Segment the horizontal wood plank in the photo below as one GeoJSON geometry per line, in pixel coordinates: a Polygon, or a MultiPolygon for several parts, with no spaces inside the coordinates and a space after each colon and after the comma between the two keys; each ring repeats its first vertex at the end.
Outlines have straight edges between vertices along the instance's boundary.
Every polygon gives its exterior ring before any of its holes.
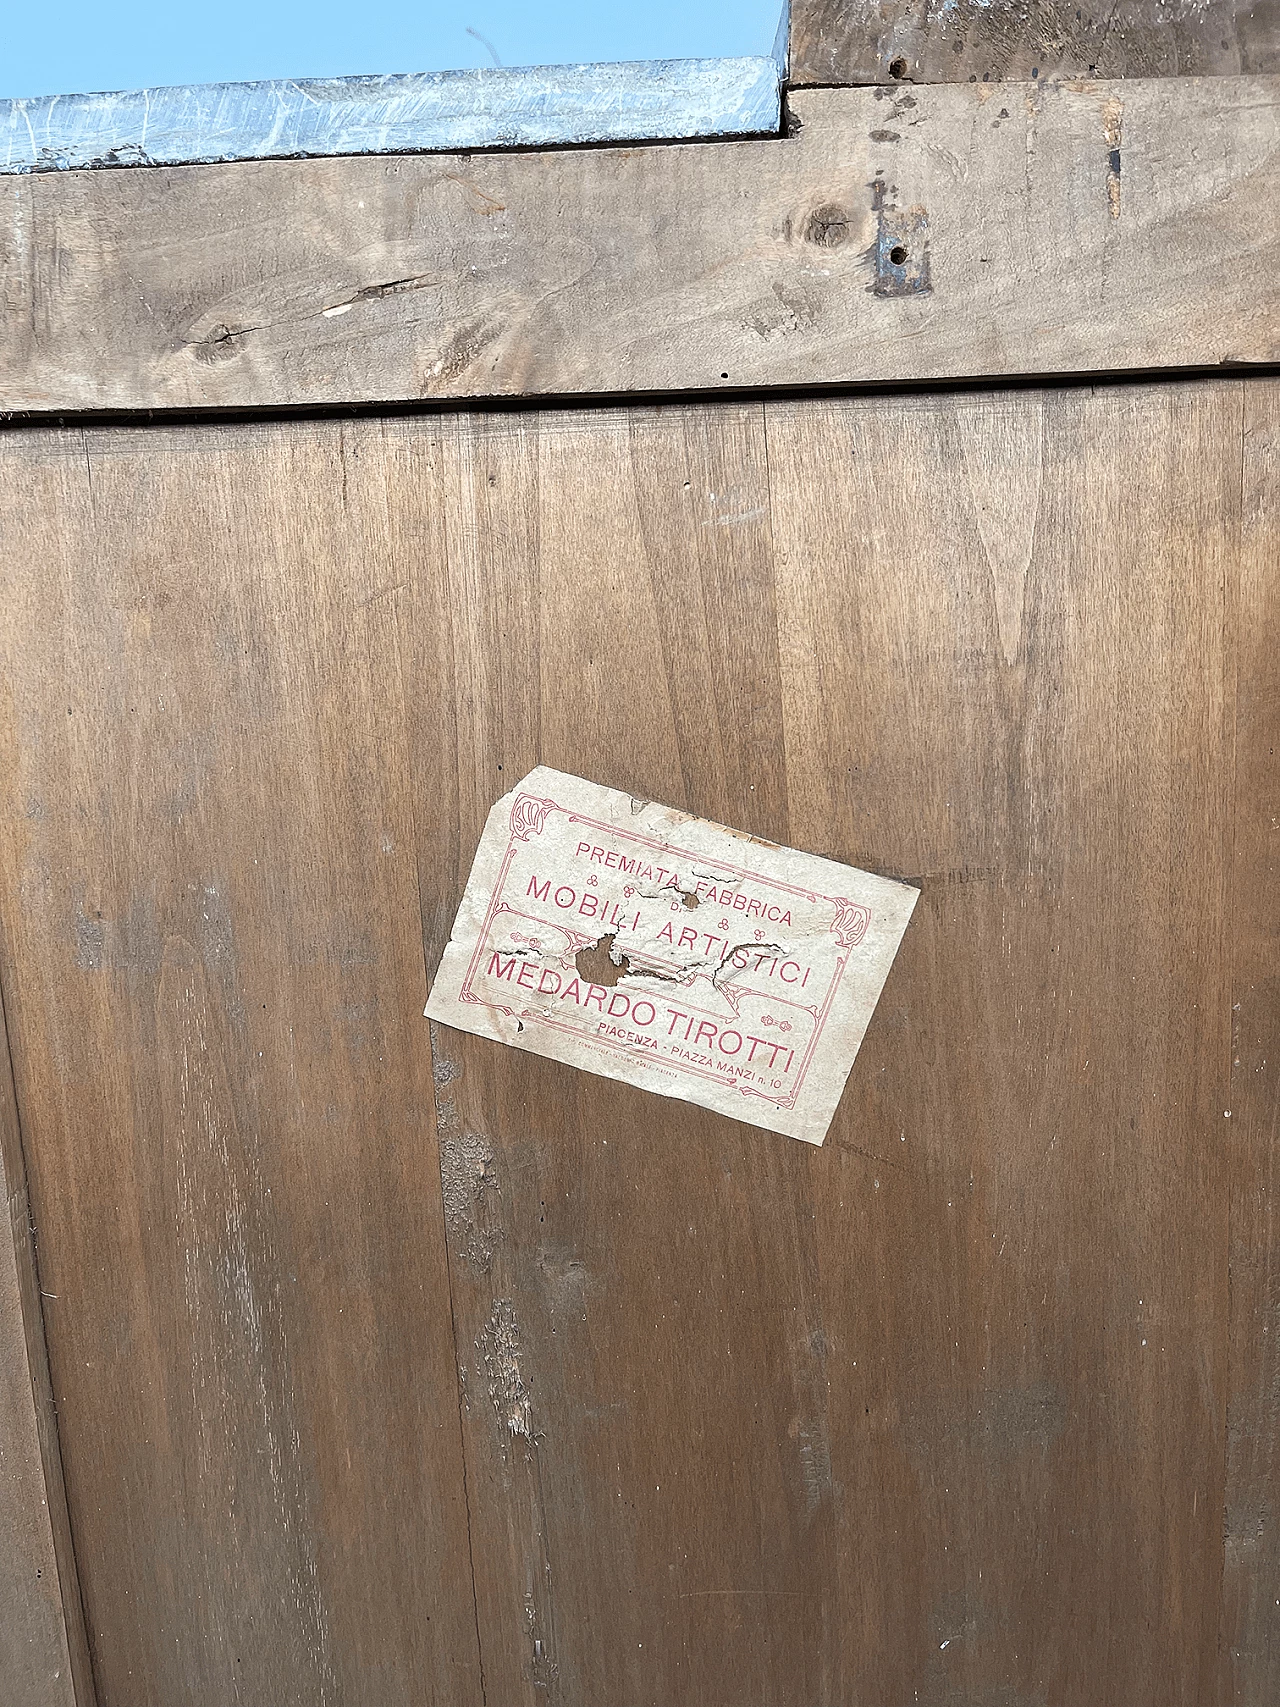
{"type": "Polygon", "coordinates": [[[1264,213],[1280,198],[1280,78],[809,91],[793,97],[797,134],[784,139],[522,154],[356,158],[45,175],[0,184],[0,409],[30,412],[331,405],[403,400],[630,393],[1126,370],[1274,361],[1280,354],[1280,225],[1264,213]]]}
{"type": "Polygon", "coordinates": [[[949,0],[942,7],[933,0],[793,0],[790,25],[790,77],[798,85],[976,82],[1055,76],[1120,78],[1280,72],[1280,4],[1275,0],[1124,0],[1080,6],[1073,0],[949,0]]]}

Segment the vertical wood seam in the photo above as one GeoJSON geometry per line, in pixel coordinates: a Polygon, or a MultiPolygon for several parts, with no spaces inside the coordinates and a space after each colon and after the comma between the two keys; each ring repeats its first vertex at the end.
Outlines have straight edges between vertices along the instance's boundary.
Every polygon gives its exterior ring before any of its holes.
{"type": "MultiPolygon", "coordinates": [[[[774,632],[781,673],[782,640],[779,610],[779,556],[775,518],[775,503],[770,451],[770,400],[766,397],[761,399],[761,434],[763,451],[770,565],[774,597],[774,632]]],[[[785,834],[782,838],[788,846],[792,844],[793,836],[791,825],[791,790],[786,761],[786,718],[780,714],[784,777],[786,793],[785,814],[785,834]]]]}
{"type": "Polygon", "coordinates": [[[0,1072],[7,1074],[12,1100],[14,1141],[13,1177],[7,1178],[7,1211],[19,1274],[26,1268],[31,1282],[24,1290],[31,1304],[23,1309],[23,1322],[47,1505],[54,1548],[72,1688],[77,1707],[97,1707],[97,1689],[64,1478],[56,1400],[53,1392],[34,1217],[29,1188],[24,1128],[7,1013],[4,971],[0,966],[0,1037],[4,1041],[0,1072]],[[25,1237],[19,1241],[11,1207],[20,1198],[25,1222],[25,1237]]]}
{"type": "MultiPolygon", "coordinates": [[[[1234,587],[1223,601],[1230,711],[1225,732],[1229,737],[1227,800],[1229,816],[1225,877],[1224,918],[1227,961],[1226,995],[1227,1005],[1225,1081],[1229,1101],[1234,1104],[1236,949],[1235,926],[1237,874],[1236,857],[1238,795],[1239,676],[1238,633],[1240,618],[1240,579],[1244,544],[1245,434],[1247,403],[1244,381],[1236,384],[1239,404],[1234,578],[1234,587]]],[[[1229,1651],[1223,1670],[1225,1629],[1227,1614],[1227,1543],[1231,1481],[1231,1455],[1230,1436],[1235,1349],[1233,1337],[1234,1313],[1235,1170],[1229,1146],[1226,1155],[1226,1346],[1223,1370],[1224,1384],[1220,1421],[1222,1446],[1221,1486],[1222,1490],[1221,1545],[1216,1663],[1218,1690],[1234,1698],[1229,1651]]]]}
{"type": "MultiPolygon", "coordinates": [[[[459,1375],[459,1352],[452,1268],[449,1256],[447,1223],[444,1205],[444,1179],[440,1173],[438,1199],[448,1292],[453,1371],[458,1425],[458,1444],[468,1548],[468,1562],[471,1585],[478,1671],[482,1707],[488,1707],[475,1569],[474,1539],[467,1469],[467,1445],[463,1420],[463,1396],[459,1375]]],[[[414,848],[414,871],[425,986],[429,987],[432,972],[426,957],[426,921],[424,912],[421,862],[422,844],[418,833],[416,795],[410,787],[408,803],[414,848]]],[[[393,600],[396,643],[396,663],[402,728],[407,728],[399,601],[393,600]]],[[[436,1025],[428,1021],[428,1038],[431,1067],[433,1121],[439,1142],[439,1110],[436,1071],[436,1025]]],[[[437,1169],[439,1173],[441,1157],[437,1153],[437,1169]]]]}
{"type": "MultiPolygon", "coordinates": [[[[458,1432],[462,1470],[462,1487],[467,1526],[468,1554],[471,1581],[482,1707],[487,1707],[487,1693],[484,1669],[484,1650],[480,1625],[475,1568],[474,1540],[467,1469],[467,1446],[463,1417],[464,1397],[458,1375],[460,1349],[458,1344],[457,1323],[454,1295],[452,1265],[448,1251],[448,1229],[444,1207],[444,1181],[442,1172],[440,1200],[441,1229],[445,1242],[455,1386],[457,1393],[458,1432]]],[[[428,1021],[428,1028],[432,1070],[433,1100],[437,1129],[439,1124],[439,1107],[436,1089],[436,1021],[428,1021]]]]}
{"type": "MultiPolygon", "coordinates": [[[[1236,1076],[1235,1066],[1237,962],[1236,913],[1238,874],[1236,849],[1239,800],[1239,636],[1242,617],[1241,584],[1245,546],[1246,435],[1248,396],[1245,381],[1236,382],[1239,404],[1234,581],[1234,597],[1224,601],[1224,624],[1230,622],[1228,672],[1230,693],[1228,777],[1229,835],[1224,903],[1227,963],[1226,1088],[1234,1115],[1236,1076]]],[[[1226,1342],[1224,1366],[1224,1390],[1221,1415],[1222,1469],[1221,1556],[1216,1654],[1217,1692],[1220,1701],[1234,1701],[1237,1696],[1233,1656],[1227,1637],[1228,1600],[1227,1577],[1232,1471],[1231,1430],[1234,1386],[1233,1373],[1238,1350],[1235,1340],[1235,1262],[1237,1169],[1231,1146],[1226,1153],[1226,1342]]]]}

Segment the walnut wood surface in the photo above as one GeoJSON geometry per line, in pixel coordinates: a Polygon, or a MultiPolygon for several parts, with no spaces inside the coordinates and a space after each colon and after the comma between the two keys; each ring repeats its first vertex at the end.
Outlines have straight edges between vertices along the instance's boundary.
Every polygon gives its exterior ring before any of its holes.
{"type": "Polygon", "coordinates": [[[225,433],[9,434],[3,445],[4,679],[9,686],[3,845],[6,991],[40,1255],[53,1383],[93,1658],[102,1704],[478,1704],[480,1695],[429,1063],[414,840],[384,510],[349,472],[342,432],[244,427],[225,433]]]}
{"type": "Polygon", "coordinates": [[[10,431],[1,444],[8,770],[0,845],[6,992],[27,1154],[70,1505],[102,1703],[413,1702],[703,1707],[966,1701],[1017,1707],[1262,1703],[1276,1695],[1275,1364],[1277,628],[1276,381],[1242,380],[372,420],[10,431]],[[923,896],[823,1150],[423,1022],[420,1010],[488,805],[538,760],[923,885],[923,896]]]}

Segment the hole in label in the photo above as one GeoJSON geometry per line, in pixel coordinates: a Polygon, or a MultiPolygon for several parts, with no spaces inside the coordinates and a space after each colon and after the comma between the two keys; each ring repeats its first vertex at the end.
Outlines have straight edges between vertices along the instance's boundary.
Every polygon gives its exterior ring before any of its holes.
{"type": "Polygon", "coordinates": [[[901,245],[894,245],[889,252],[889,258],[892,264],[896,266],[900,266],[904,264],[907,258],[907,251],[905,247],[901,245]]]}
{"type": "Polygon", "coordinates": [[[575,967],[579,978],[597,986],[612,987],[631,970],[627,956],[622,955],[619,961],[613,960],[611,952],[615,939],[615,933],[608,933],[600,938],[595,944],[579,950],[575,957],[575,967]]]}

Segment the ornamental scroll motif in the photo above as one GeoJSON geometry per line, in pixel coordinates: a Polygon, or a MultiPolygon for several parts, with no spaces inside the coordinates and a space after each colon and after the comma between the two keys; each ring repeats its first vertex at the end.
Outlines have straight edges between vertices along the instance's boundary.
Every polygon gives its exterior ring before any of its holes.
{"type": "Polygon", "coordinates": [[[871,921],[871,910],[867,907],[844,898],[835,900],[836,912],[831,928],[842,947],[855,947],[863,941],[871,921]]]}
{"type": "Polygon", "coordinates": [[[548,813],[553,809],[555,801],[520,794],[515,801],[511,811],[510,827],[513,840],[527,841],[530,835],[540,835],[548,813]]]}

